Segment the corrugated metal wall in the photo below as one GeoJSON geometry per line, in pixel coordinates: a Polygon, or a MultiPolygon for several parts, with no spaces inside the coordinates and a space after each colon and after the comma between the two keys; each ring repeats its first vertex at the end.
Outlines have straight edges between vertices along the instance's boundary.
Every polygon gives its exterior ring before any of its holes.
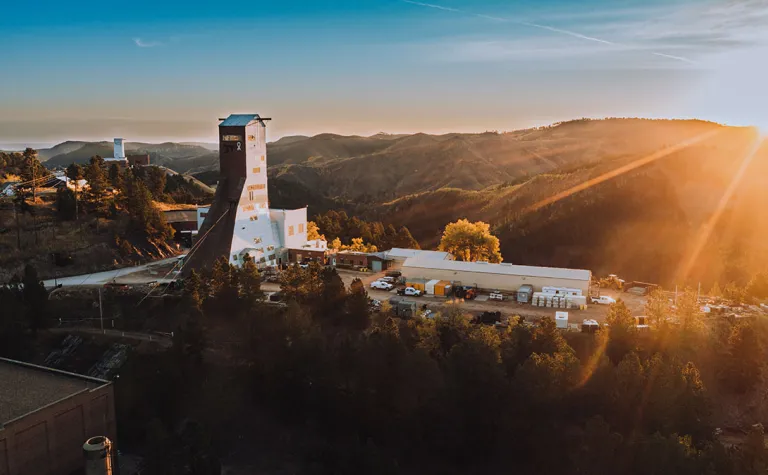
{"type": "Polygon", "coordinates": [[[401,270],[406,279],[431,279],[445,280],[453,282],[459,281],[464,285],[476,286],[482,289],[508,291],[517,291],[520,286],[527,284],[533,286],[535,291],[540,291],[542,287],[547,286],[564,287],[580,289],[587,295],[589,288],[589,281],[580,281],[567,279],[547,278],[524,276],[514,276],[486,273],[466,272],[436,269],[431,269],[403,266],[401,270]]]}

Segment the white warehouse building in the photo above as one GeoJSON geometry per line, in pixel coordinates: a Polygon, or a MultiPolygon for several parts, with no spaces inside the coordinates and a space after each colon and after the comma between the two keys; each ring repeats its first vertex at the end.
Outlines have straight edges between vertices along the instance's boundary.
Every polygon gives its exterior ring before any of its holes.
{"type": "Polygon", "coordinates": [[[541,291],[544,286],[578,289],[582,291],[583,295],[588,295],[592,273],[587,270],[526,266],[505,263],[497,264],[482,262],[468,262],[449,260],[423,259],[417,257],[406,259],[401,269],[404,276],[410,279],[444,280],[454,283],[459,282],[466,286],[475,286],[481,289],[508,291],[516,291],[523,285],[530,285],[537,291],[541,291]]]}

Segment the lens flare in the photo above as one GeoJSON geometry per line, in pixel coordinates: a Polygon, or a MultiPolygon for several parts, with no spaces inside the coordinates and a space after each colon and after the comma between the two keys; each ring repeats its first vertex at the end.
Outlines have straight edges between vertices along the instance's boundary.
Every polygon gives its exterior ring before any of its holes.
{"type": "Polygon", "coordinates": [[[548,198],[540,201],[528,207],[525,211],[530,212],[534,211],[592,187],[596,185],[668,156],[693,145],[701,142],[721,132],[721,128],[702,134],[667,148],[658,151],[613,170],[591,179],[548,198]]]}
{"type": "Polygon", "coordinates": [[[714,212],[706,222],[701,227],[697,234],[688,256],[684,259],[679,268],[678,275],[678,282],[685,282],[698,259],[701,252],[706,245],[712,233],[736,190],[738,189],[743,177],[753,160],[758,151],[764,142],[763,138],[756,134],[754,143],[742,161],[740,166],[734,175],[729,185],[720,200],[714,212]]]}

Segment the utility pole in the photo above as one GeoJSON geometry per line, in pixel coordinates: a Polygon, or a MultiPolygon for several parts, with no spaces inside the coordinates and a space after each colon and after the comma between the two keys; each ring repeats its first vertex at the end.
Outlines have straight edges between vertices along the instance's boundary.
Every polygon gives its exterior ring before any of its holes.
{"type": "Polygon", "coordinates": [[[701,292],[701,282],[698,283],[697,297],[697,301],[698,303],[700,298],[701,292]]]}
{"type": "Polygon", "coordinates": [[[17,249],[20,250],[21,248],[20,227],[18,211],[18,203],[14,202],[13,206],[14,206],[15,217],[17,236],[17,249]]]}
{"type": "Polygon", "coordinates": [[[102,295],[102,287],[99,287],[98,291],[99,295],[99,302],[100,320],[100,324],[102,333],[104,334],[103,317],[102,295]]]}

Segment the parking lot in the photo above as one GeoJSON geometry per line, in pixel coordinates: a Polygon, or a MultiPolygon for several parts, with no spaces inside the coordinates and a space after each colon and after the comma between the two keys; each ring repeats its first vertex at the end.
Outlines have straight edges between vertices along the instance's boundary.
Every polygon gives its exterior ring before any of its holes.
{"type": "MultiPolygon", "coordinates": [[[[489,300],[488,293],[481,292],[475,300],[460,300],[430,295],[408,298],[423,304],[427,304],[431,310],[438,311],[446,305],[458,305],[468,313],[477,314],[487,311],[500,311],[504,315],[519,315],[529,319],[538,319],[546,316],[554,318],[555,312],[561,309],[541,307],[535,307],[528,304],[519,304],[514,300],[514,296],[506,295],[504,301],[489,300]]],[[[370,297],[383,301],[397,295],[395,290],[389,291],[370,289],[370,283],[384,276],[385,272],[376,273],[368,272],[359,272],[343,269],[337,269],[345,284],[349,286],[354,279],[360,278],[365,285],[370,297]]],[[[569,319],[571,323],[579,323],[585,319],[593,319],[603,323],[606,317],[608,305],[589,305],[586,310],[562,309],[569,312],[569,319]]],[[[637,295],[604,289],[601,294],[610,296],[616,299],[623,298],[633,315],[644,315],[645,298],[637,295]]]]}

